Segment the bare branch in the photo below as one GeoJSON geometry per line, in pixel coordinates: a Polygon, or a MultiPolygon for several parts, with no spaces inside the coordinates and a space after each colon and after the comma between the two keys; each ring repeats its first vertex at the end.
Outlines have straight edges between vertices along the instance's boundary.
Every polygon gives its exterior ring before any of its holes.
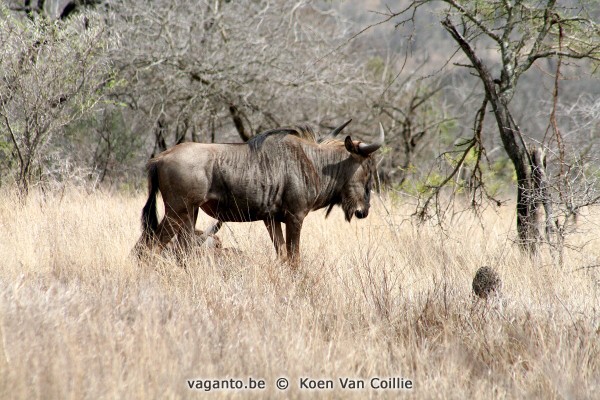
{"type": "Polygon", "coordinates": [[[496,42],[501,46],[503,45],[503,41],[501,37],[496,34],[487,27],[485,23],[476,17],[476,12],[469,10],[465,7],[459,2],[455,0],[442,0],[447,3],[457,10],[465,17],[476,25],[483,33],[496,42]]]}

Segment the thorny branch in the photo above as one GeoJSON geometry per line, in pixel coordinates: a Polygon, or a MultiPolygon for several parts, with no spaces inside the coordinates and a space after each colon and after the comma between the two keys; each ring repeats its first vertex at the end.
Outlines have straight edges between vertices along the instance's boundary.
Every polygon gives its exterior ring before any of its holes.
{"type": "MultiPolygon", "coordinates": [[[[452,186],[454,195],[458,190],[465,188],[469,190],[472,208],[478,213],[483,203],[484,198],[491,201],[500,206],[502,202],[496,199],[486,188],[481,164],[482,156],[485,156],[485,149],[482,139],[482,133],[484,118],[488,103],[487,96],[477,112],[475,122],[473,137],[456,145],[461,147],[466,145],[465,149],[460,150],[460,155],[453,168],[439,184],[433,185],[426,185],[427,192],[426,196],[422,199],[423,203],[417,207],[415,214],[421,221],[425,220],[429,218],[429,209],[432,202],[435,203],[435,208],[438,212],[443,209],[440,196],[444,188],[446,188],[453,179],[459,177],[462,170],[465,165],[465,161],[473,150],[476,155],[475,160],[471,166],[472,170],[469,178],[464,181],[467,183],[460,183],[458,178],[452,186]]],[[[440,155],[440,159],[444,159],[447,154],[456,152],[445,152],[440,155]]]]}

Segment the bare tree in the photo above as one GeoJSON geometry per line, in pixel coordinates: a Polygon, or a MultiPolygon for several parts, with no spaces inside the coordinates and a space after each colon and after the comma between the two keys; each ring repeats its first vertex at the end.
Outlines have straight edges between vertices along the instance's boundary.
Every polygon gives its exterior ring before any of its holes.
{"type": "MultiPolygon", "coordinates": [[[[598,204],[600,200],[600,169],[598,161],[600,157],[600,151],[593,145],[597,142],[600,131],[600,98],[583,95],[576,102],[567,106],[555,102],[552,111],[552,117],[548,129],[555,129],[558,119],[564,121],[565,128],[558,133],[562,141],[560,148],[548,151],[550,157],[558,161],[553,167],[548,169],[548,176],[542,176],[539,180],[543,185],[539,190],[540,203],[546,208],[545,238],[552,247],[557,261],[562,266],[564,258],[565,237],[576,229],[579,216],[584,208],[598,204]],[[548,221],[549,217],[554,215],[554,220],[548,221]],[[548,210],[547,206],[554,207],[548,210]]],[[[540,156],[545,157],[547,152],[543,152],[540,156]]],[[[546,173],[545,169],[541,171],[542,175],[546,173]]]]}
{"type": "Polygon", "coordinates": [[[427,83],[415,76],[418,70],[408,75],[402,81],[392,78],[388,85],[378,87],[382,94],[377,100],[375,105],[379,110],[379,115],[374,116],[388,123],[391,134],[386,144],[386,152],[391,155],[385,158],[380,165],[379,171],[382,178],[382,183],[390,187],[402,188],[410,181],[418,180],[426,169],[426,158],[435,158],[435,147],[431,143],[436,140],[436,134],[447,123],[452,121],[440,99],[440,93],[443,88],[439,80],[427,83]]]}
{"type": "Polygon", "coordinates": [[[212,140],[218,130],[222,136],[236,133],[243,141],[265,128],[301,122],[333,126],[342,118],[341,111],[351,109],[347,104],[369,89],[360,59],[347,52],[334,50],[347,36],[347,27],[335,13],[323,11],[308,2],[270,1],[243,1],[235,2],[178,0],[147,3],[125,1],[113,6],[111,20],[122,46],[114,57],[123,77],[130,83],[119,98],[130,105],[139,131],[153,132],[155,153],[182,140],[212,140]]]}
{"type": "MultiPolygon", "coordinates": [[[[101,21],[75,13],[56,23],[42,18],[45,8],[26,3],[21,16],[35,26],[41,21],[57,30],[80,24],[80,31],[73,30],[73,42],[79,33],[84,41],[99,26],[105,26],[96,43],[100,46],[108,40],[112,44],[88,53],[102,67],[106,61],[114,70],[100,91],[91,84],[81,85],[79,95],[97,99],[110,93],[110,101],[86,103],[91,113],[72,113],[74,102],[62,101],[60,110],[47,133],[42,155],[36,165],[48,171],[50,151],[54,161],[68,155],[70,160],[93,172],[99,183],[106,178],[124,177],[123,171],[141,171],[142,160],[185,140],[212,141],[246,140],[264,129],[289,124],[306,123],[329,130],[346,118],[353,118],[352,128],[363,137],[382,121],[388,130],[388,149],[380,168],[390,184],[404,180],[422,151],[427,152],[427,133],[435,131],[439,119],[443,120],[443,113],[429,104],[436,99],[439,86],[424,83],[412,84],[412,77],[401,80],[391,73],[395,60],[387,60],[379,71],[382,62],[370,46],[353,46],[357,42],[348,41],[352,25],[334,9],[314,2],[273,0],[229,2],[220,0],[200,2],[189,0],[142,2],[124,0],[106,3],[108,8],[96,9],[101,21]]],[[[65,55],[51,50],[55,43],[44,39],[46,58],[37,68],[65,70],[61,64],[51,64],[65,55]]],[[[5,164],[19,159],[11,141],[0,152],[8,154],[5,164]]],[[[26,76],[28,71],[15,71],[14,77],[26,76]]],[[[10,122],[6,127],[15,128],[15,122],[10,122]]],[[[66,54],[65,63],[74,55],[66,54]]]]}
{"type": "Polygon", "coordinates": [[[66,19],[70,17],[85,6],[91,6],[107,2],[109,0],[6,0],[5,2],[11,10],[16,11],[23,12],[30,15],[32,17],[36,14],[45,16],[53,20],[60,19],[66,19]]]}
{"type": "Polygon", "coordinates": [[[99,19],[90,24],[90,16],[76,18],[66,22],[51,22],[43,17],[21,18],[2,8],[0,12],[0,69],[2,76],[0,83],[0,137],[6,145],[4,165],[9,169],[14,165],[15,179],[22,194],[26,195],[36,175],[41,175],[49,159],[46,151],[54,136],[62,134],[65,126],[79,119],[95,106],[102,97],[102,88],[109,78],[109,64],[103,56],[107,44],[105,28],[99,19]]]}
{"type": "MultiPolygon", "coordinates": [[[[552,187],[545,172],[545,150],[552,141],[556,144],[559,163],[565,163],[565,151],[563,137],[551,115],[551,128],[548,135],[540,142],[528,141],[514,117],[511,102],[518,86],[520,77],[540,60],[554,58],[558,60],[556,70],[555,99],[558,95],[561,61],[565,59],[600,61],[600,29],[587,7],[596,3],[581,1],[574,6],[551,0],[546,1],[508,0],[476,1],[447,0],[431,1],[411,1],[403,10],[396,12],[389,9],[384,13],[388,21],[394,21],[401,26],[413,20],[416,12],[426,4],[435,3],[443,5],[435,10],[441,14],[441,25],[450,35],[466,58],[467,63],[458,63],[471,70],[480,82],[484,91],[484,98],[477,113],[473,138],[463,144],[464,149],[449,177],[436,187],[438,189],[448,183],[458,172],[470,152],[475,152],[477,160],[475,168],[479,168],[479,161],[485,158],[485,150],[481,137],[484,118],[489,107],[493,113],[503,146],[515,169],[517,177],[517,227],[519,243],[533,254],[537,249],[541,235],[538,222],[540,203],[544,205],[547,214],[546,223],[547,231],[554,232],[556,223],[548,190],[552,187]],[[492,53],[488,53],[489,46],[497,50],[492,53]]],[[[474,175],[475,187],[482,189],[486,188],[479,177],[474,175]]],[[[430,202],[426,200],[421,211],[424,215],[430,202]]],[[[569,174],[559,173],[559,179],[567,179],[569,174]]]]}

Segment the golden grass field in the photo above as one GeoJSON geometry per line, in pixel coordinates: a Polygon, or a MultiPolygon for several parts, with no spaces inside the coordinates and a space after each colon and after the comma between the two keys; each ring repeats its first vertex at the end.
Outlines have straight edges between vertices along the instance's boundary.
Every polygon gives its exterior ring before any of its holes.
{"type": "MultiPolygon", "coordinates": [[[[242,254],[197,253],[189,259],[187,271],[169,253],[142,266],[128,256],[140,233],[139,218],[146,196],[70,190],[58,193],[32,193],[24,206],[8,190],[0,193],[0,395],[1,399],[43,399],[316,398],[363,399],[367,398],[472,399],[504,398],[593,399],[600,394],[600,266],[599,220],[592,210],[580,223],[581,233],[570,241],[585,248],[567,251],[565,266],[558,269],[547,254],[533,261],[523,256],[514,244],[514,207],[485,212],[485,229],[465,212],[444,234],[434,227],[415,226],[410,219],[411,207],[385,200],[389,215],[376,197],[369,218],[347,224],[338,209],[326,220],[322,211],[310,213],[303,228],[301,269],[296,273],[277,261],[263,223],[228,224],[219,232],[225,246],[240,249],[242,254]],[[502,298],[486,302],[474,300],[470,285],[476,270],[483,265],[494,266],[503,280],[502,298]],[[188,380],[243,378],[245,384],[249,377],[266,381],[264,390],[189,390],[188,380]],[[372,389],[371,378],[400,377],[413,382],[413,389],[372,389]],[[300,378],[332,379],[334,390],[308,390],[299,388],[300,378]],[[338,378],[364,379],[365,390],[342,390],[338,378]],[[274,387],[279,377],[289,378],[289,388],[283,392],[274,387]]],[[[197,227],[209,225],[209,218],[202,214],[197,227]]]]}

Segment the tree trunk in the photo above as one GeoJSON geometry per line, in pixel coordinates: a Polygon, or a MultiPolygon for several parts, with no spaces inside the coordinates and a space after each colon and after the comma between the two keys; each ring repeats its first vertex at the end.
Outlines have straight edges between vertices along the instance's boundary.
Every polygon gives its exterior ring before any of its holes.
{"type": "Polygon", "coordinates": [[[201,140],[197,130],[196,129],[192,124],[191,138],[193,143],[194,142],[200,142],[201,140]]]}
{"type": "Polygon", "coordinates": [[[532,171],[532,159],[522,137],[520,129],[514,121],[508,107],[509,93],[515,88],[511,86],[511,76],[507,73],[503,73],[500,81],[494,80],[490,71],[478,56],[469,43],[456,28],[448,18],[441,23],[459,45],[472,64],[484,86],[486,96],[492,107],[494,113],[504,149],[514,165],[517,177],[517,229],[519,246],[531,254],[537,253],[540,236],[534,183],[532,171]]]}
{"type": "Polygon", "coordinates": [[[189,125],[188,122],[187,118],[185,118],[177,124],[176,129],[176,144],[179,144],[184,142],[186,138],[189,125]]]}
{"type": "Polygon", "coordinates": [[[247,132],[244,125],[241,114],[239,110],[235,105],[231,104],[229,108],[230,113],[237,131],[239,135],[244,142],[248,141],[252,137],[251,133],[247,132]]]}
{"type": "Polygon", "coordinates": [[[536,207],[543,206],[545,215],[544,226],[546,239],[555,262],[561,267],[563,264],[563,256],[564,244],[562,240],[562,236],[556,220],[555,220],[551,195],[549,189],[549,184],[546,172],[546,156],[545,151],[541,148],[530,149],[530,154],[532,162],[532,168],[536,207]]]}
{"type": "Polygon", "coordinates": [[[535,148],[530,150],[530,155],[532,162],[532,175],[533,179],[536,205],[537,209],[541,205],[543,206],[545,214],[545,222],[544,220],[546,238],[549,244],[554,245],[554,238],[556,230],[553,214],[553,209],[551,196],[549,190],[549,185],[546,170],[546,155],[543,148],[535,148]]]}
{"type": "Polygon", "coordinates": [[[158,121],[155,129],[155,147],[151,157],[153,157],[159,154],[167,149],[166,139],[165,138],[167,129],[164,121],[162,117],[158,121]]]}
{"type": "Polygon", "coordinates": [[[539,235],[538,224],[538,217],[537,208],[535,203],[534,188],[531,170],[531,161],[527,150],[521,138],[521,133],[519,128],[514,123],[506,106],[497,104],[494,108],[504,147],[515,168],[517,179],[517,203],[516,207],[517,215],[517,230],[520,246],[531,253],[536,253],[538,248],[537,244],[539,235]]]}

